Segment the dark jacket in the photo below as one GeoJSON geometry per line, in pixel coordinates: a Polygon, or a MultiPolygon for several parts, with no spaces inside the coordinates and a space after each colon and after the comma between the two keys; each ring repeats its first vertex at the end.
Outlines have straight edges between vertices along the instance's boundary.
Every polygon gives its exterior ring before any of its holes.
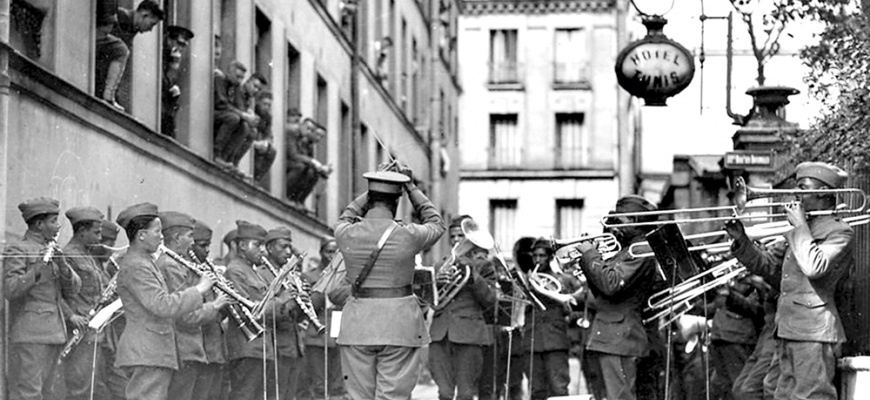
{"type": "Polygon", "coordinates": [[[473,280],[464,285],[446,307],[434,313],[430,329],[431,341],[440,341],[446,339],[451,342],[462,344],[491,345],[493,341],[492,330],[487,327],[483,313],[484,309],[494,306],[497,294],[494,281],[490,281],[482,277],[486,271],[494,268],[489,260],[476,260],[460,257],[457,261],[457,265],[468,265],[477,272],[472,274],[473,280]]]}
{"type": "MultiPolygon", "coordinates": [[[[273,333],[265,322],[271,324],[273,312],[278,309],[274,307],[275,303],[274,298],[264,305],[264,320],[259,321],[268,330],[264,334],[249,342],[236,323],[229,324],[226,340],[229,360],[245,358],[263,359],[263,340],[266,340],[265,347],[266,359],[274,359],[272,340],[271,336],[273,333]]],[[[244,297],[254,302],[258,302],[264,298],[270,282],[265,279],[256,271],[251,263],[239,255],[229,261],[225,275],[233,284],[236,291],[244,297]]]]}
{"type": "Polygon", "coordinates": [[[81,287],[81,281],[78,275],[74,272],[66,279],[59,273],[59,268],[66,268],[61,257],[55,257],[49,262],[53,265],[50,274],[37,273],[37,266],[42,264],[48,239],[35,232],[28,230],[22,241],[7,245],[3,254],[4,294],[9,303],[9,341],[13,343],[64,344],[67,340],[66,319],[70,316],[61,308],[62,296],[71,297],[78,293],[81,287]]]}
{"type": "MultiPolygon", "coordinates": [[[[618,254],[605,262],[597,250],[593,249],[584,253],[580,265],[587,279],[588,285],[595,298],[596,311],[587,345],[588,349],[604,353],[632,357],[642,357],[648,355],[650,343],[642,323],[641,311],[650,293],[655,280],[656,261],[653,257],[641,258],[634,258],[629,255],[628,246],[624,246],[618,254]]],[[[633,242],[641,241],[644,237],[637,237],[633,242]]]]}
{"type": "Polygon", "coordinates": [[[783,258],[782,253],[763,249],[753,243],[745,236],[732,244],[732,252],[751,272],[770,277],[781,269],[782,278],[780,286],[780,293],[775,320],[778,338],[791,340],[836,343],[843,343],[846,339],[843,325],[835,303],[836,289],[841,280],[846,276],[853,264],[852,250],[854,233],[849,225],[838,218],[830,216],[817,216],[809,219],[807,225],[799,226],[785,235],[789,248],[783,258]]]}
{"type": "Polygon", "coordinates": [[[758,328],[762,323],[764,312],[757,292],[746,283],[738,281],[730,289],[728,295],[719,295],[716,302],[717,306],[713,319],[713,325],[711,331],[712,339],[737,344],[756,344],[758,335],[758,328]]]}

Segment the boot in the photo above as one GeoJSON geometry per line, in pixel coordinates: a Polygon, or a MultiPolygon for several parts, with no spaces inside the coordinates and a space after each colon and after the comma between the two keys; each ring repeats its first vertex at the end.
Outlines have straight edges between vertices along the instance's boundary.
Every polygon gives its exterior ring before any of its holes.
{"type": "Polygon", "coordinates": [[[105,87],[101,98],[114,107],[122,111],[126,111],[115,99],[115,94],[120,84],[126,65],[126,58],[119,60],[115,60],[110,63],[106,75],[105,87]]]}

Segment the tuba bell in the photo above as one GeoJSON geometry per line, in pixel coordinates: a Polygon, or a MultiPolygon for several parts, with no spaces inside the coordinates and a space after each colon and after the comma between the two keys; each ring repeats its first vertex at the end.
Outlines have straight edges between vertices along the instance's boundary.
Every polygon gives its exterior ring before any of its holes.
{"type": "Polygon", "coordinates": [[[457,265],[459,257],[478,247],[488,251],[494,248],[494,240],[489,233],[481,229],[477,223],[468,217],[461,222],[461,228],[465,237],[452,248],[451,253],[451,257],[441,268],[448,268],[440,274],[448,275],[449,279],[446,283],[440,285],[438,289],[437,303],[431,307],[436,311],[442,310],[449,304],[468,282],[471,276],[471,267],[467,265],[457,265]]]}

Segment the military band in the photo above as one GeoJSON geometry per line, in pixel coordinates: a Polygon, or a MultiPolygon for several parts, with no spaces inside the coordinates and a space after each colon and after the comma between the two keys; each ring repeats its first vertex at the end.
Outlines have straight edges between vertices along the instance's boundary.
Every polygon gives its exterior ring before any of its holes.
{"type": "Polygon", "coordinates": [[[73,235],[62,251],[56,240],[61,227],[59,201],[48,198],[27,199],[18,206],[27,227],[22,239],[4,246],[4,294],[9,303],[9,399],[410,399],[422,369],[428,368],[440,399],[543,399],[574,395],[569,359],[577,345],[588,392],[596,399],[695,398],[673,388],[708,387],[711,399],[836,399],[836,362],[846,338],[836,298],[852,267],[854,231],[851,220],[839,217],[838,193],[849,176],[838,167],[820,162],[800,163],[795,170],[797,201],[783,205],[789,228],[774,235],[757,235],[736,216],[724,223],[727,253],[735,273],[716,283],[686,290],[674,282],[691,278],[666,273],[660,251],[649,236],[667,221],[652,203],[637,195],[621,196],[605,222],[605,234],[560,240],[525,237],[513,245],[513,258],[506,263],[491,235],[467,214],[452,220],[449,230],[450,255],[435,265],[434,282],[414,282],[415,256],[433,247],[446,230],[441,214],[416,185],[410,168],[394,162],[365,175],[369,188],[343,210],[332,236],[321,237],[314,268],[304,271],[291,227],[266,228],[240,219],[223,237],[224,257],[211,260],[213,229],[185,212],[161,211],[152,203],[133,204],[117,215],[117,225],[92,206],[71,207],[65,213],[73,235]],[[689,294],[685,310],[674,304],[663,312],[650,311],[652,299],[662,287],[671,299],[689,294]],[[399,202],[409,200],[418,222],[396,221],[399,202]],[[433,285],[435,298],[419,298],[411,285],[433,285]],[[641,255],[634,248],[649,241],[657,257],[641,255]],[[709,358],[709,367],[690,358],[697,348],[709,358]],[[130,245],[116,248],[116,238],[123,228],[130,245]]]}

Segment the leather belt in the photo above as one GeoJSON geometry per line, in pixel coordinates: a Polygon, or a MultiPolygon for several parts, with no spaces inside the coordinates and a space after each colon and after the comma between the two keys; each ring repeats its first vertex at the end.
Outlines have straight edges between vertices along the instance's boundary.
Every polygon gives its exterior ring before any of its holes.
{"type": "Polygon", "coordinates": [[[409,296],[413,294],[412,285],[392,288],[380,288],[360,287],[355,295],[358,298],[396,298],[409,296]]]}

